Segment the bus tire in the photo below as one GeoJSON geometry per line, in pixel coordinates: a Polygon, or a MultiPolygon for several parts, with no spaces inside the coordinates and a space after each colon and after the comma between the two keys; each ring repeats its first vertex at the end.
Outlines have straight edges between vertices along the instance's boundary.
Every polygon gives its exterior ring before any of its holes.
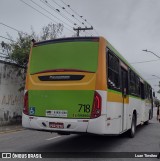
{"type": "Polygon", "coordinates": [[[144,122],[144,125],[148,125],[149,124],[149,120],[148,120],[144,122]]]}
{"type": "Polygon", "coordinates": [[[129,136],[130,138],[134,138],[136,130],[136,118],[135,114],[133,114],[132,119],[131,125],[131,129],[129,131],[129,136]]]}

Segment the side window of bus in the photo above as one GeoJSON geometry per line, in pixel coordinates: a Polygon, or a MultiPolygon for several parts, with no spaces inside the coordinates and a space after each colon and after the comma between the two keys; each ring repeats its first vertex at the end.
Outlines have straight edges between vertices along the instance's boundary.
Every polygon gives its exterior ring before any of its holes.
{"type": "Polygon", "coordinates": [[[140,97],[140,93],[141,89],[140,84],[140,80],[138,76],[131,70],[130,71],[130,94],[132,94],[136,96],[140,97]]]}
{"type": "Polygon", "coordinates": [[[145,87],[145,98],[148,99],[152,99],[151,92],[151,88],[146,82],[145,87]]]}
{"type": "Polygon", "coordinates": [[[148,85],[149,84],[145,83],[145,99],[149,99],[149,90],[148,85]]]}
{"type": "Polygon", "coordinates": [[[136,95],[139,96],[140,96],[140,80],[138,76],[136,76],[136,88],[135,86],[136,90],[136,95]]]}
{"type": "Polygon", "coordinates": [[[131,69],[130,72],[130,89],[129,87],[130,91],[129,89],[130,93],[131,94],[135,94],[136,92],[136,83],[135,85],[136,81],[136,78],[134,73],[131,69]]]}
{"type": "Polygon", "coordinates": [[[108,62],[107,60],[108,64],[108,87],[112,89],[119,90],[120,90],[120,81],[119,77],[120,77],[119,59],[109,50],[108,51],[108,62]]]}
{"type": "Polygon", "coordinates": [[[150,99],[153,99],[152,90],[151,86],[150,89],[150,99]]]}
{"type": "Polygon", "coordinates": [[[144,99],[145,99],[145,94],[144,87],[144,83],[141,82],[140,84],[141,88],[141,98],[144,99]]]}

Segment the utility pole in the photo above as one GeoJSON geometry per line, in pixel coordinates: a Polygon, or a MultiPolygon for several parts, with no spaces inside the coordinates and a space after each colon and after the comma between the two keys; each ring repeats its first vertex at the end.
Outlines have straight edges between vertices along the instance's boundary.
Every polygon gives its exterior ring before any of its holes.
{"type": "Polygon", "coordinates": [[[90,28],[84,27],[86,28],[77,27],[79,28],[73,28],[74,31],[77,31],[77,37],[79,37],[79,34],[81,30],[85,31],[86,30],[93,30],[93,29],[92,25],[90,28]]]}

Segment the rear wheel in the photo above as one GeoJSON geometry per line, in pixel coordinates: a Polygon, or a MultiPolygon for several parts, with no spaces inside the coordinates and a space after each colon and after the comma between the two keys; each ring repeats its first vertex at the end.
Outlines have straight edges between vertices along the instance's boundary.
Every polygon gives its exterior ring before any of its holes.
{"type": "Polygon", "coordinates": [[[132,119],[131,125],[131,129],[129,131],[129,137],[133,138],[135,136],[136,128],[136,118],[135,114],[133,114],[132,119]]]}
{"type": "Polygon", "coordinates": [[[149,124],[149,120],[148,120],[144,122],[144,125],[148,125],[149,124]]]}

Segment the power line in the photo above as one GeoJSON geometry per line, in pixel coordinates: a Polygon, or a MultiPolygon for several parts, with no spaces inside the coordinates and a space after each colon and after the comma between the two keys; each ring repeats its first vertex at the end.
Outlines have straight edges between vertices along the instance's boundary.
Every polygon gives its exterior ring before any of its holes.
{"type": "Polygon", "coordinates": [[[82,19],[87,23],[89,24],[87,25],[93,26],[91,24],[87,22],[87,20],[82,17],[84,16],[79,15],[76,11],[72,9],[70,5],[66,4],[63,0],[60,1],[67,6],[69,9],[70,7],[70,10],[80,17],[82,19]]]}
{"type": "Polygon", "coordinates": [[[0,52],[1,55],[6,56],[8,55],[0,52]]]}
{"type": "Polygon", "coordinates": [[[20,0],[20,1],[30,7],[35,10],[39,13],[48,18],[56,23],[58,23],[52,19],[38,10],[32,6],[22,0],[20,0]]]}
{"type": "Polygon", "coordinates": [[[31,2],[38,6],[42,9],[44,10],[51,15],[57,19],[65,24],[69,27],[71,28],[73,27],[69,25],[63,21],[58,18],[50,12],[48,11],[44,8],[32,0],[30,0],[31,2]]]}
{"type": "MultiPolygon", "coordinates": [[[[70,22],[76,24],[68,18],[62,14],[61,14],[59,10],[54,8],[54,7],[47,2],[47,0],[42,0],[44,1],[40,0],[41,2],[56,12],[60,13],[59,14],[70,22]]],[[[57,23],[57,22],[45,14],[40,11],[34,7],[27,3],[22,0],[20,0],[21,2],[33,9],[42,15],[46,17],[52,21],[56,23],[57,23]]],[[[31,0],[31,1],[42,9],[46,11],[51,14],[50,12],[45,9],[41,6],[31,0]]],[[[74,33],[74,32],[66,27],[65,26],[66,29],[73,33],[74,33]]],[[[53,14],[52,15],[53,17],[53,14]]],[[[64,24],[64,21],[63,22],[64,24]]]]}
{"type": "Polygon", "coordinates": [[[19,30],[18,30],[15,28],[5,24],[1,22],[0,21],[0,25],[6,26],[7,27],[19,33],[25,34],[27,34],[23,32],[19,30]]]}
{"type": "Polygon", "coordinates": [[[15,42],[14,40],[7,38],[3,36],[0,36],[2,38],[8,40],[15,42]]]}
{"type": "MultiPolygon", "coordinates": [[[[82,19],[89,25],[92,27],[92,25],[87,21],[88,20],[82,17],[84,16],[82,16],[75,11],[75,10],[71,8],[71,6],[67,4],[62,0],[59,0],[64,4],[69,8],[70,8],[70,10],[80,17],[82,19]]],[[[97,35],[99,35],[99,34],[95,28],[94,30],[97,35]]]]}
{"type": "Polygon", "coordinates": [[[54,11],[59,14],[68,21],[74,25],[76,25],[76,23],[67,17],[63,15],[60,11],[61,10],[59,10],[55,8],[46,0],[39,0],[47,6],[54,11]]]}
{"type": "MultiPolygon", "coordinates": [[[[79,22],[79,23],[87,28],[87,26],[84,26],[86,25],[82,22],[76,17],[74,16],[76,15],[72,14],[66,10],[66,8],[57,3],[55,0],[52,0],[53,4],[54,3],[62,9],[64,10],[62,11],[64,11],[68,14],[73,18],[79,22]]],[[[90,33],[86,32],[86,29],[85,31],[88,35],[90,33]]],[[[75,23],[76,25],[78,24],[76,23],[75,23]]],[[[91,36],[93,36],[92,33],[91,36]]]]}
{"type": "Polygon", "coordinates": [[[133,64],[139,64],[151,62],[158,61],[160,61],[160,59],[156,59],[156,60],[145,61],[130,63],[133,64]]]}
{"type": "Polygon", "coordinates": [[[22,31],[18,30],[17,29],[5,24],[1,22],[0,23],[0,24],[9,28],[15,31],[21,33],[19,32],[24,33],[22,31]]]}
{"type": "MultiPolygon", "coordinates": [[[[22,0],[20,0],[20,1],[30,7],[35,10],[42,15],[46,17],[52,21],[56,23],[58,23],[56,21],[51,18],[40,11],[29,4],[25,2],[22,0]]],[[[72,32],[71,30],[65,27],[67,29],[72,32]]]]}
{"type": "Polygon", "coordinates": [[[85,28],[77,27],[79,28],[74,28],[75,31],[77,31],[77,37],[79,37],[79,33],[82,29],[83,31],[88,30],[93,30],[93,27],[89,28],[85,28]]]}
{"type": "MultiPolygon", "coordinates": [[[[67,20],[75,25],[75,22],[74,22],[65,16],[61,13],[60,12],[59,10],[54,8],[51,4],[46,1],[48,0],[40,0],[40,1],[51,9],[58,13],[67,20]]],[[[20,0],[21,2],[33,9],[42,15],[46,17],[52,21],[56,23],[57,23],[57,22],[45,14],[34,7],[27,3],[22,0],[20,0]]],[[[31,0],[31,1],[42,9],[46,11],[48,13],[55,17],[59,20],[66,24],[65,22],[59,19],[51,13],[45,9],[41,6],[31,0]]],[[[74,33],[74,32],[66,27],[65,26],[66,29],[73,33],[74,33]]],[[[71,26],[67,24],[70,28],[71,26]]]]}
{"type": "Polygon", "coordinates": [[[85,26],[83,22],[82,22],[72,14],[71,13],[67,11],[65,7],[63,7],[56,2],[57,1],[52,0],[52,2],[53,2],[58,6],[61,8],[72,17],[75,19],[80,23],[85,26]]]}
{"type": "Polygon", "coordinates": [[[0,56],[0,58],[7,59],[9,59],[9,57],[0,56]]]}
{"type": "MultiPolygon", "coordinates": [[[[51,9],[62,16],[64,18],[75,26],[77,26],[77,22],[76,24],[74,21],[67,17],[63,14],[61,12],[59,9],[57,9],[50,4],[47,0],[39,0],[51,9]]],[[[55,2],[59,7],[63,9],[65,7],[61,7],[58,3],[55,2]]],[[[69,12],[66,13],[71,14],[69,12]]],[[[54,1],[53,0],[53,2],[54,2],[54,1]]],[[[73,16],[72,15],[72,17],[73,17],[73,16]]],[[[78,19],[77,18],[77,20],[78,20],[78,19]]],[[[82,24],[81,23],[81,25],[82,25],[82,24]]],[[[87,34],[88,34],[88,33],[87,32],[87,34]]]]}

